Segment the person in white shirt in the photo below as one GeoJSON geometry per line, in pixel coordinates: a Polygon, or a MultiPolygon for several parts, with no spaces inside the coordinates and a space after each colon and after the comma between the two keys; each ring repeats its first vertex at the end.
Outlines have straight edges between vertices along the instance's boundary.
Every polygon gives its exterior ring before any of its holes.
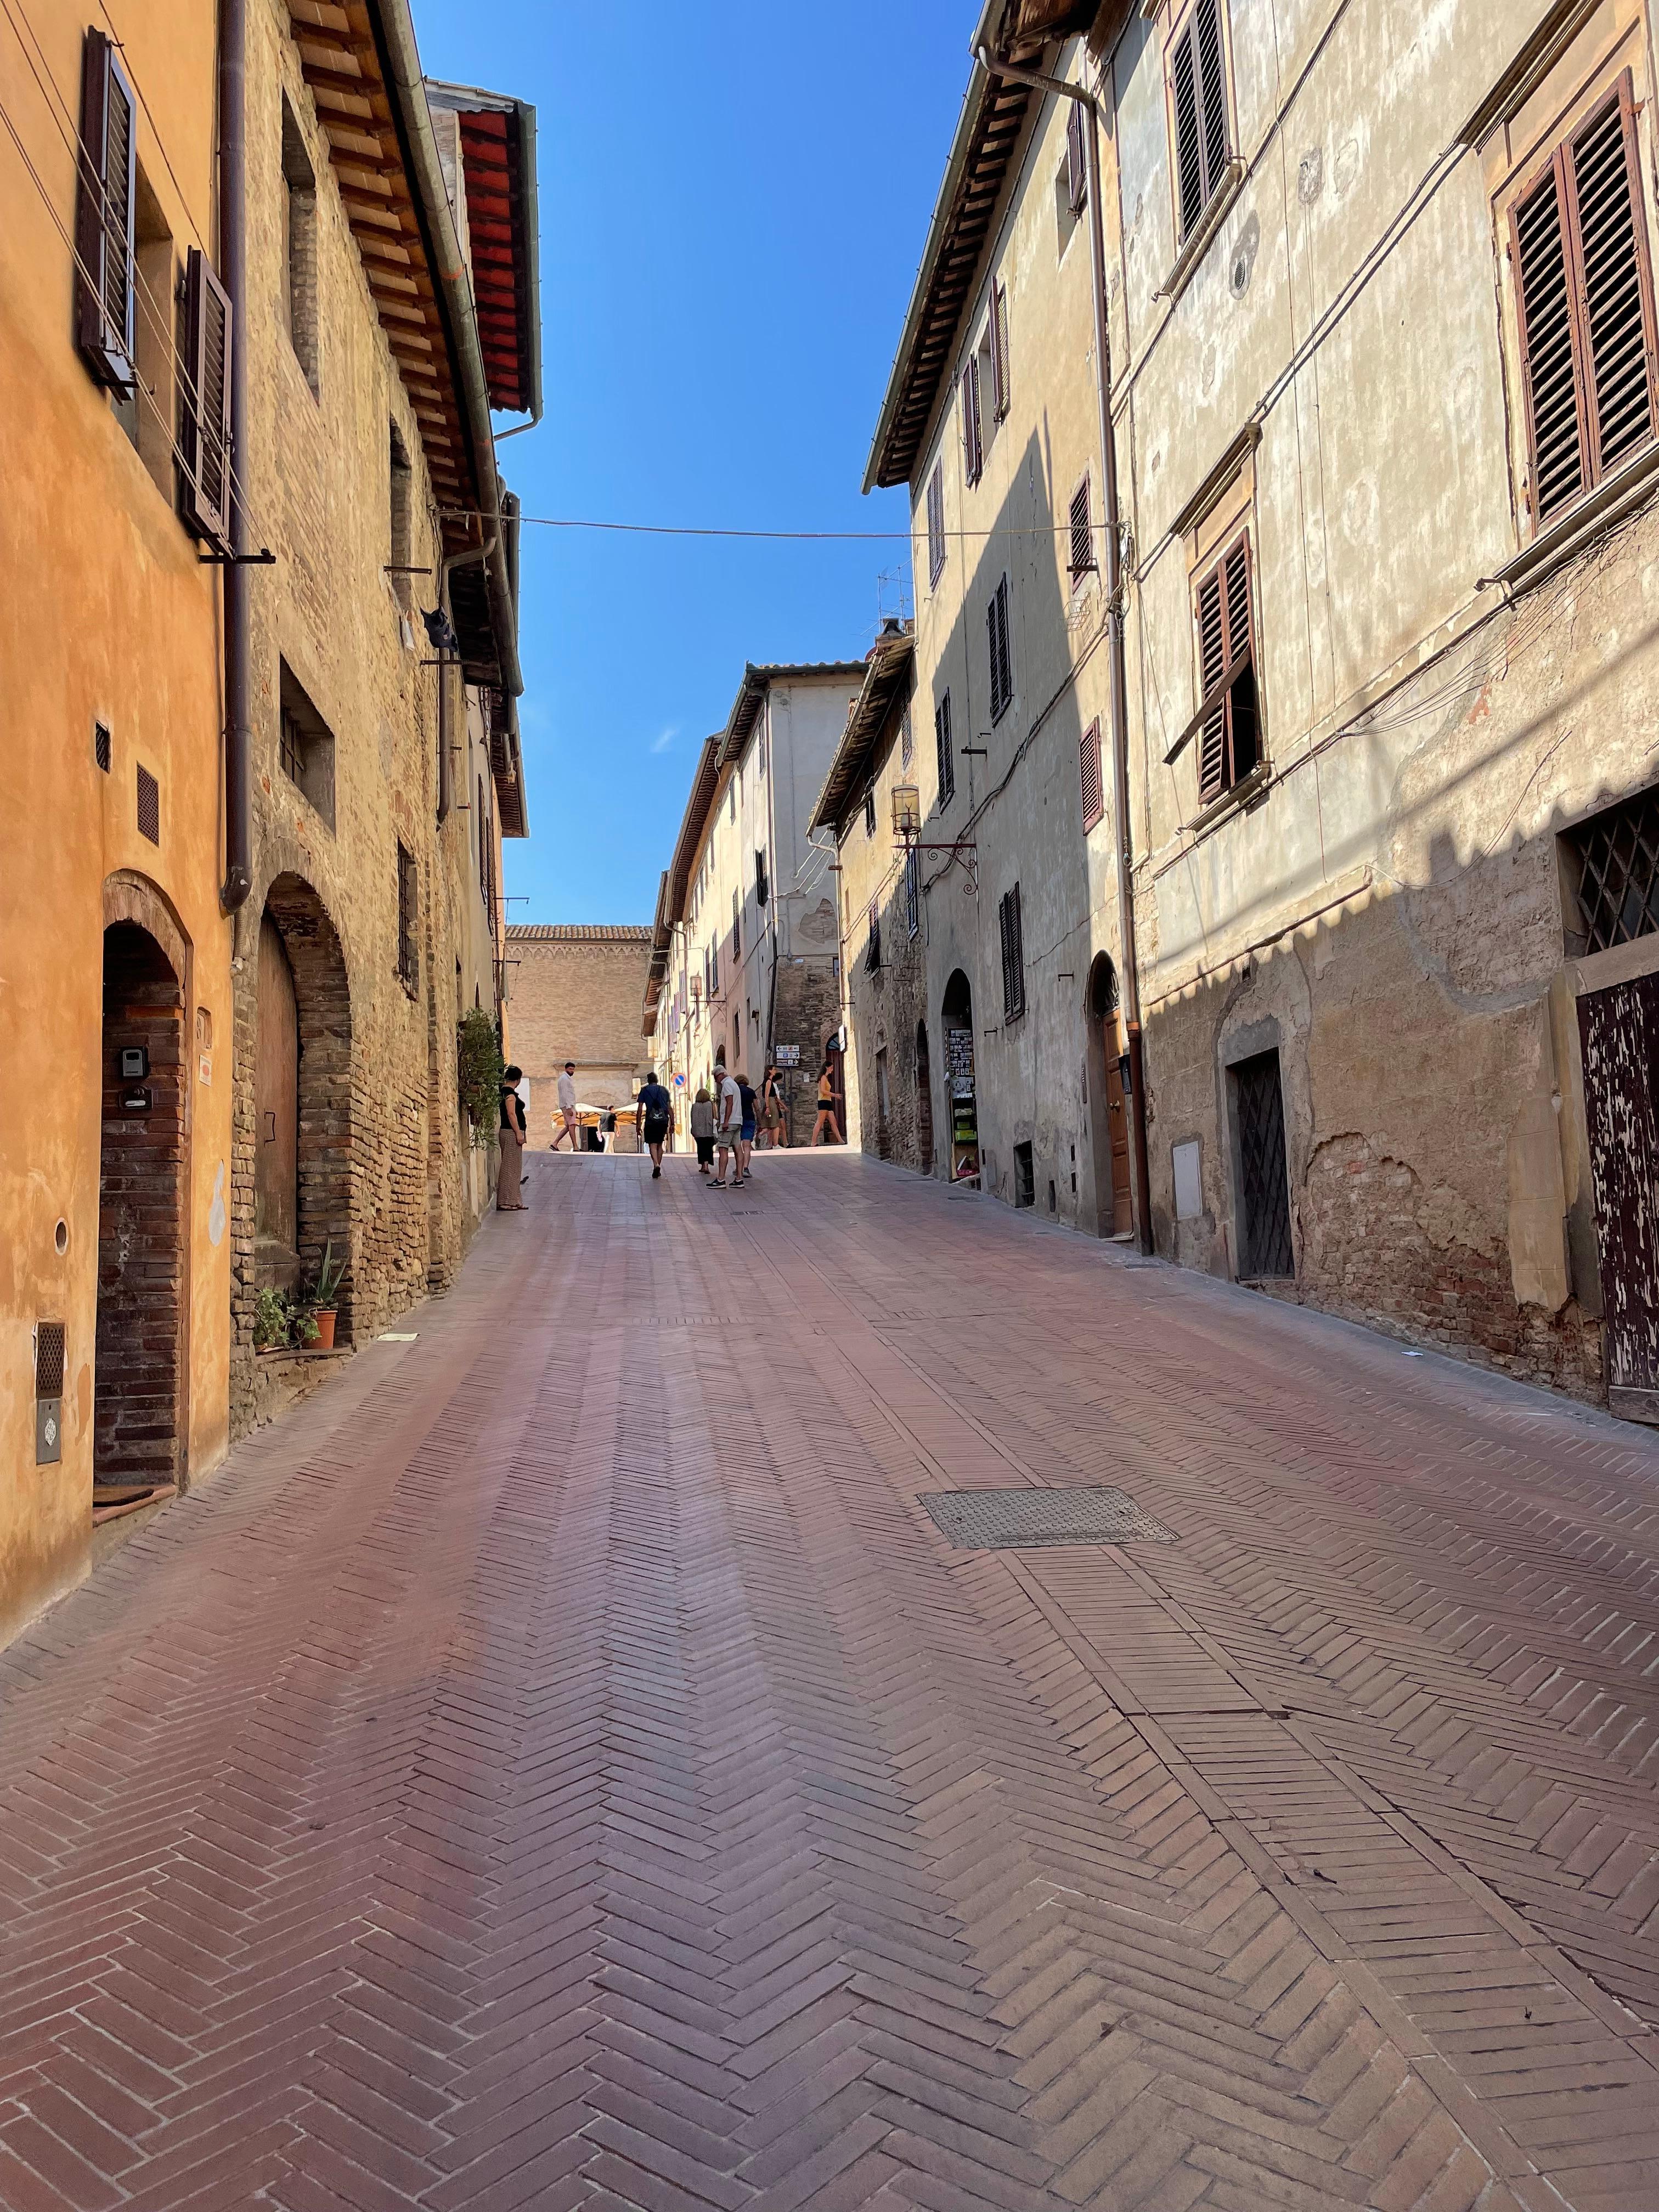
{"type": "Polygon", "coordinates": [[[574,1061],[567,1061],[557,1082],[558,1105],[562,1126],[556,1136],[551,1148],[556,1151],[568,1135],[574,1154],[580,1151],[580,1133],[576,1109],[577,1104],[574,1061]]]}
{"type": "Polygon", "coordinates": [[[738,1152],[741,1139],[742,1115],[741,1095],[738,1082],[723,1065],[714,1070],[716,1084],[715,1141],[717,1150],[716,1178],[706,1188],[726,1189],[728,1156],[738,1152]]]}

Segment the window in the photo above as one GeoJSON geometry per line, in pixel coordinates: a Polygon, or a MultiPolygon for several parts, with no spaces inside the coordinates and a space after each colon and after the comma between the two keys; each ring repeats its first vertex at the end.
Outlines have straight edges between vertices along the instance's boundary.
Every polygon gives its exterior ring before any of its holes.
{"type": "Polygon", "coordinates": [[[408,451],[396,422],[389,424],[388,473],[390,580],[398,605],[407,613],[412,605],[412,468],[408,451]]]}
{"type": "Polygon", "coordinates": [[[476,782],[475,815],[479,886],[481,897],[488,909],[489,901],[489,877],[490,872],[489,826],[486,812],[486,798],[483,781],[480,776],[476,782]]]}
{"type": "Polygon", "coordinates": [[[1096,569],[1097,564],[1093,551],[1089,480],[1086,474],[1072,496],[1069,508],[1070,574],[1074,583],[1083,575],[1096,569]]]}
{"type": "Polygon", "coordinates": [[[155,775],[139,764],[137,769],[136,808],[137,827],[141,835],[153,843],[160,844],[160,826],[159,782],[155,775]]]}
{"type": "Polygon", "coordinates": [[[901,756],[902,766],[908,767],[912,760],[914,749],[914,731],[911,708],[908,704],[903,711],[901,725],[901,756]]]}
{"type": "Polygon", "coordinates": [[[95,722],[94,732],[94,758],[97,767],[105,773],[111,772],[112,759],[112,738],[110,727],[103,722],[95,722]]]}
{"type": "Polygon", "coordinates": [[[1067,101],[1066,135],[1066,178],[1068,207],[1074,220],[1080,216],[1086,204],[1087,190],[1087,172],[1083,111],[1080,101],[1071,100],[1067,101]]]}
{"type": "Polygon", "coordinates": [[[132,364],[136,380],[127,392],[114,394],[114,412],[159,492],[172,506],[180,487],[175,471],[175,436],[182,446],[186,429],[187,394],[183,384],[192,349],[178,295],[173,240],[166,216],[140,163],[134,162],[133,241],[135,276],[132,364]]]}
{"type": "Polygon", "coordinates": [[[866,789],[863,805],[865,833],[867,838],[873,837],[876,827],[877,811],[875,787],[872,781],[866,789]]]}
{"type": "Polygon", "coordinates": [[[734,958],[741,954],[740,905],[740,894],[735,888],[732,895],[732,936],[734,958]]]}
{"type": "Polygon", "coordinates": [[[947,690],[940,697],[935,710],[935,728],[939,804],[942,808],[953,797],[955,787],[954,754],[951,729],[951,695],[947,690]]]}
{"type": "Polygon", "coordinates": [[[766,854],[762,850],[757,850],[755,856],[755,896],[757,907],[763,908],[769,903],[769,888],[766,854]]]}
{"type": "Polygon", "coordinates": [[[930,580],[930,587],[937,585],[945,559],[945,542],[943,498],[942,466],[937,463],[928,482],[927,492],[927,514],[930,580]]]}
{"type": "Polygon", "coordinates": [[[1011,702],[1012,690],[1008,630],[1008,588],[1006,574],[1003,574],[988,609],[988,641],[990,673],[990,712],[993,723],[999,721],[1011,702]]]}
{"type": "Polygon", "coordinates": [[[1030,1208],[1035,1204],[1035,1185],[1033,1146],[1030,1141],[1018,1142],[1013,1146],[1014,1180],[1014,1203],[1017,1208],[1030,1208]]]}
{"type": "Polygon", "coordinates": [[[1510,216],[1511,252],[1516,275],[1534,525],[1545,525],[1651,437],[1655,422],[1656,337],[1646,225],[1640,215],[1639,171],[1631,80],[1628,74],[1553,155],[1547,167],[1516,200],[1510,216]]]}
{"type": "Polygon", "coordinates": [[[285,660],[279,669],[279,762],[283,773],[301,791],[331,830],[335,823],[335,745],[333,735],[285,660]]]}
{"type": "Polygon", "coordinates": [[[416,929],[416,876],[415,859],[399,841],[397,848],[397,970],[406,988],[412,993],[417,981],[418,969],[416,929]]]}
{"type": "Polygon", "coordinates": [[[1006,417],[1010,404],[1007,304],[1006,289],[1000,282],[993,282],[989,330],[994,417],[1000,422],[1006,417]]]}
{"type": "Polygon", "coordinates": [[[963,373],[961,384],[965,479],[970,486],[977,483],[982,473],[983,451],[980,404],[980,375],[978,354],[971,354],[963,373]]]}
{"type": "Polygon", "coordinates": [[[1169,62],[1177,237],[1182,245],[1192,236],[1224,179],[1230,157],[1228,107],[1220,0],[1197,0],[1170,52],[1169,62]]]}
{"type": "Polygon", "coordinates": [[[734,822],[736,815],[738,793],[737,778],[734,774],[728,788],[728,820],[734,822]]]}
{"type": "Polygon", "coordinates": [[[1020,889],[1018,884],[999,902],[999,921],[1001,954],[1004,1019],[1010,1022],[1024,1013],[1025,999],[1020,889]]]}
{"type": "Polygon", "coordinates": [[[1102,772],[1100,723],[1097,718],[1083,733],[1080,742],[1080,774],[1083,825],[1086,833],[1103,819],[1104,811],[1102,772]]]}
{"type": "Polygon", "coordinates": [[[76,345],[95,378],[113,392],[129,393],[136,382],[134,252],[136,189],[136,99],[112,43],[100,29],[90,28],[84,42],[76,249],[76,345]]]}
{"type": "Polygon", "coordinates": [[[184,385],[179,412],[179,476],[180,510],[186,524],[202,540],[228,552],[231,540],[231,354],[234,339],[230,301],[203,252],[191,247],[186,263],[183,371],[184,385]]]}
{"type": "Polygon", "coordinates": [[[915,846],[912,845],[907,850],[904,866],[904,892],[907,932],[908,937],[913,939],[918,935],[920,921],[920,854],[915,846]]]}
{"type": "Polygon", "coordinates": [[[873,973],[879,970],[882,965],[879,917],[876,906],[872,902],[868,911],[866,950],[864,964],[866,971],[873,973]]]}
{"type": "Polygon", "coordinates": [[[1197,586],[1195,597],[1201,724],[1199,755],[1199,800],[1203,805],[1242,781],[1256,766],[1261,757],[1257,691],[1254,664],[1251,571],[1248,536],[1241,535],[1197,586]]]}
{"type": "Polygon", "coordinates": [[[1659,931],[1659,787],[1650,787],[1621,804],[1600,812],[1565,833],[1563,840],[1577,926],[1570,931],[1569,950],[1575,958],[1611,949],[1659,931]]]}

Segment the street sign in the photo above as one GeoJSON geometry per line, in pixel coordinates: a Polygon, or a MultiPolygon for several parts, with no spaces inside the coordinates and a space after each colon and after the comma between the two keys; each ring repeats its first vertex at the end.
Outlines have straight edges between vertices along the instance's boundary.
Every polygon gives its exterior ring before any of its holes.
{"type": "Polygon", "coordinates": [[[774,1062],[780,1069],[798,1067],[801,1062],[799,1044],[779,1045],[775,1048],[773,1056],[774,1062]]]}

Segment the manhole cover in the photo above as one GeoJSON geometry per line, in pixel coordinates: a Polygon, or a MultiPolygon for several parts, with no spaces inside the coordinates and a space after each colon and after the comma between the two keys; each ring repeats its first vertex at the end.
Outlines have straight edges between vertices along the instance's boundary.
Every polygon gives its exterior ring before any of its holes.
{"type": "Polygon", "coordinates": [[[1103,1486],[1047,1489],[973,1490],[923,1495],[921,1501],[935,1522],[957,1548],[1005,1548],[1076,1544],[1177,1541],[1175,1532],[1138,1508],[1132,1496],[1118,1488],[1103,1486]]]}

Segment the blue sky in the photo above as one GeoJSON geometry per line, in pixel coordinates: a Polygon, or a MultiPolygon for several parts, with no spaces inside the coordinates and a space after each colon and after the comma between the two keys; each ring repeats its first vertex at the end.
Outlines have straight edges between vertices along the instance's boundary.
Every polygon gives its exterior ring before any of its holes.
{"type": "MultiPolygon", "coordinates": [[[[538,106],[545,416],[541,428],[502,447],[501,464],[529,514],[738,527],[904,531],[904,494],[860,495],[864,464],[967,76],[975,0],[856,0],[744,11],[659,1],[623,9],[556,0],[414,0],[422,58],[429,73],[518,94],[538,106]]],[[[878,574],[890,568],[909,589],[905,544],[803,545],[612,537],[530,527],[525,532],[521,705],[532,836],[506,847],[512,921],[648,921],[683,810],[697,742],[725,721],[744,662],[860,656],[878,628],[878,574]]]]}

